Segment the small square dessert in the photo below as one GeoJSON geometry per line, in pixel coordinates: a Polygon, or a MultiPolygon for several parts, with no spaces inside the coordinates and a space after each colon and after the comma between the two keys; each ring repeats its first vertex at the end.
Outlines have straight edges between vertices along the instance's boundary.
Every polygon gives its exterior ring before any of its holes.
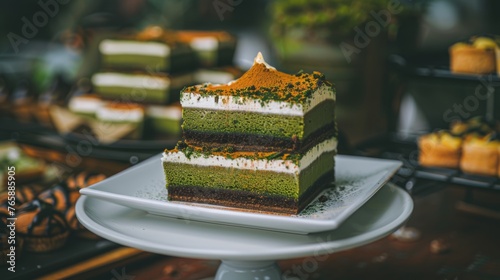
{"type": "Polygon", "coordinates": [[[106,103],[100,97],[95,94],[84,94],[77,96],[73,96],[70,100],[68,104],[68,109],[75,114],[87,117],[95,117],[95,112],[96,114],[97,109],[104,105],[106,103]]]}
{"type": "Polygon", "coordinates": [[[488,74],[496,72],[496,65],[497,63],[495,55],[495,49],[499,47],[493,39],[486,37],[471,38],[472,43],[471,44],[460,42],[462,43],[457,43],[451,46],[449,50],[450,56],[450,70],[455,73],[474,74],[488,74]]]}
{"type": "Polygon", "coordinates": [[[97,109],[96,116],[97,120],[99,120],[101,124],[98,129],[100,134],[110,134],[114,133],[118,130],[129,131],[127,138],[134,139],[139,139],[142,137],[144,117],[144,107],[134,103],[125,103],[111,102],[97,109]],[[106,130],[108,131],[101,131],[106,130]]]}
{"type": "Polygon", "coordinates": [[[181,130],[182,110],[179,102],[174,104],[166,106],[151,105],[146,108],[146,115],[149,126],[153,131],[159,134],[164,135],[181,135],[181,130]]]}
{"type": "Polygon", "coordinates": [[[93,75],[91,80],[95,90],[101,96],[106,99],[128,100],[139,103],[164,104],[178,100],[179,98],[178,92],[185,86],[192,82],[192,74],[188,73],[172,76],[159,73],[154,74],[140,73],[101,72],[93,75]]]}
{"type": "Polygon", "coordinates": [[[459,167],[461,152],[462,138],[453,134],[448,131],[440,131],[432,133],[420,137],[418,141],[419,151],[419,164],[423,166],[434,167],[457,168],[459,167]]]}
{"type": "Polygon", "coordinates": [[[100,42],[99,46],[99,50],[102,66],[108,69],[133,70],[151,71],[158,72],[177,72],[190,71],[196,68],[198,64],[196,54],[190,46],[175,39],[175,33],[167,31],[157,26],[153,26],[145,29],[139,33],[106,39],[100,42]]]}
{"type": "Polygon", "coordinates": [[[236,47],[236,41],[235,37],[228,33],[223,31],[196,31],[180,31],[176,32],[176,38],[180,41],[190,45],[197,55],[200,63],[204,67],[210,67],[230,65],[232,64],[236,47]]]}
{"type": "Polygon", "coordinates": [[[470,135],[466,137],[463,143],[460,165],[461,170],[467,173],[490,176],[498,176],[498,171],[500,164],[499,149],[500,151],[500,140],[496,134],[491,134],[486,136],[470,135]]]}

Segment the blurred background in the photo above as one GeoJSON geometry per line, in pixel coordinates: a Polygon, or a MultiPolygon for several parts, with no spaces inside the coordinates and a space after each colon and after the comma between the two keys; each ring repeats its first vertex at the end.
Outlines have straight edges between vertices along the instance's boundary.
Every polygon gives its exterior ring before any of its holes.
{"type": "MultiPolygon", "coordinates": [[[[496,13],[500,4],[492,0],[464,1],[456,0],[412,1],[408,0],[394,1],[377,0],[371,1],[302,1],[298,0],[286,1],[163,1],[128,0],[120,1],[25,1],[21,3],[1,2],[0,45],[0,78],[2,102],[18,104],[29,101],[34,103],[53,102],[64,106],[68,102],[80,80],[89,78],[100,69],[97,47],[102,39],[119,34],[142,31],[149,26],[159,26],[167,30],[210,30],[227,31],[237,39],[232,66],[245,70],[249,68],[256,53],[261,50],[269,62],[285,72],[319,70],[337,85],[339,128],[348,145],[354,146],[368,139],[392,132],[402,132],[406,135],[447,127],[451,119],[487,114],[487,106],[498,107],[498,100],[489,105],[484,99],[467,107],[474,112],[444,114],[456,104],[460,104],[475,91],[480,78],[462,79],[442,77],[434,70],[447,69],[449,62],[448,48],[456,42],[469,40],[472,36],[491,35],[498,31],[500,23],[496,13]]],[[[15,116],[16,120],[25,121],[31,118],[22,114],[15,116]]],[[[492,86],[498,83],[496,78],[487,82],[492,86]]],[[[498,119],[498,110],[492,113],[498,119]]],[[[4,108],[3,117],[7,115],[4,108]]]]}
{"type": "MultiPolygon", "coordinates": [[[[339,279],[365,278],[374,271],[382,279],[407,277],[407,268],[417,274],[416,279],[459,279],[454,276],[479,276],[465,279],[499,279],[498,233],[498,196],[500,177],[469,175],[456,169],[431,169],[420,166],[418,160],[418,137],[428,133],[449,129],[452,123],[477,117],[490,124],[500,119],[500,42],[500,0],[144,0],[36,0],[14,1],[0,0],[0,167],[14,165],[22,167],[18,174],[19,182],[40,185],[37,192],[49,189],[76,176],[93,172],[110,176],[174,146],[181,137],[179,91],[185,86],[208,82],[223,83],[236,79],[250,68],[257,53],[262,52],[267,62],[281,71],[289,73],[320,71],[337,87],[336,115],[339,129],[339,153],[402,160],[404,165],[391,181],[413,194],[416,201],[414,224],[427,233],[419,243],[396,243],[387,239],[368,247],[331,258],[331,263],[343,263],[335,269],[339,279]],[[480,61],[481,66],[490,62],[497,67],[484,72],[458,73],[451,68],[450,48],[458,43],[473,46],[480,37],[487,50],[477,48],[490,56],[496,48],[496,61],[480,61]],[[487,189],[486,197],[497,207],[497,212],[471,211],[494,219],[484,223],[456,215],[455,201],[461,201],[462,193],[466,193],[463,201],[472,202],[472,191],[487,189]],[[467,248],[444,258],[452,265],[441,267],[443,261],[434,255],[429,256],[428,243],[441,236],[446,236],[444,244],[453,242],[467,248]],[[436,192],[453,183],[464,188],[436,192]],[[124,119],[108,118],[114,114],[137,116],[124,119]],[[479,266],[485,263],[490,265],[479,273],[479,266]],[[386,253],[386,248],[393,248],[393,254],[386,253]]],[[[16,277],[28,279],[56,271],[112,250],[120,250],[117,259],[89,267],[90,275],[110,279],[110,268],[119,268],[119,263],[135,263],[136,272],[151,264],[141,262],[153,256],[103,240],[82,239],[73,234],[66,246],[48,255],[27,252],[20,265],[24,269],[16,277]]],[[[165,266],[165,259],[155,256],[161,262],[155,269],[166,279],[202,279],[185,277],[178,269],[186,262],[206,276],[213,275],[218,263],[175,260],[165,266]],[[168,265],[177,269],[167,273],[168,265]]],[[[331,266],[326,263],[317,279],[331,279],[331,266]]],[[[5,188],[4,179],[0,170],[0,189],[5,188]]],[[[280,263],[285,268],[301,261],[280,263]]],[[[66,272],[77,279],[77,272],[66,272]]],[[[154,279],[143,272],[143,279],[154,279]]]]}

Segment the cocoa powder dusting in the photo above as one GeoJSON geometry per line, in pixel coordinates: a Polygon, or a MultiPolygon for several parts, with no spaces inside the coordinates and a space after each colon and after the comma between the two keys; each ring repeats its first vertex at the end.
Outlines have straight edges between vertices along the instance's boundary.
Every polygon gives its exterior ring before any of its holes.
{"type": "Polygon", "coordinates": [[[227,95],[247,97],[258,99],[263,101],[270,100],[275,100],[295,102],[302,102],[306,99],[311,96],[313,91],[323,84],[332,85],[325,80],[324,75],[316,71],[311,74],[305,73],[300,73],[292,75],[272,69],[268,69],[263,63],[255,63],[250,69],[237,80],[230,84],[224,85],[211,85],[187,87],[184,92],[194,92],[202,94],[221,95],[227,95]]]}

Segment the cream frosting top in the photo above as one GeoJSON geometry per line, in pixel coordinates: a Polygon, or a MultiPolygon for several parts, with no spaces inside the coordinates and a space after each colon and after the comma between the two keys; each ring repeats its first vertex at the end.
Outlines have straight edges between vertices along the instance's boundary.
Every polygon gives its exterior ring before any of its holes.
{"type": "Polygon", "coordinates": [[[304,104],[297,103],[295,104],[283,101],[276,101],[272,100],[262,103],[260,99],[245,98],[234,96],[226,96],[206,95],[195,93],[185,92],[181,93],[181,103],[183,108],[190,108],[214,110],[239,111],[260,113],[267,114],[272,114],[296,116],[303,116],[317,105],[326,100],[331,100],[335,101],[335,94],[331,87],[323,85],[315,91],[309,101],[304,104]]]}
{"type": "Polygon", "coordinates": [[[91,80],[93,84],[98,86],[121,87],[128,87],[150,89],[164,89],[170,87],[170,80],[166,77],[153,76],[149,75],[135,74],[126,74],[111,72],[101,72],[93,75],[91,80]]]}
{"type": "Polygon", "coordinates": [[[192,108],[212,110],[237,111],[253,112],[258,113],[297,116],[302,116],[319,104],[327,100],[335,101],[336,95],[332,85],[326,82],[319,72],[313,72],[313,74],[302,74],[290,75],[278,71],[267,63],[259,51],[254,60],[254,65],[240,78],[225,85],[210,85],[186,87],[181,93],[181,104],[183,108],[192,108]],[[265,92],[260,92],[261,87],[265,92]]]}
{"type": "Polygon", "coordinates": [[[144,110],[141,108],[114,108],[110,106],[101,106],[96,112],[96,117],[101,120],[105,121],[122,122],[141,122],[144,118],[144,110]]]}
{"type": "Polygon", "coordinates": [[[170,50],[169,46],[163,43],[157,42],[132,41],[122,40],[118,40],[104,39],[99,45],[99,49],[102,54],[109,55],[136,55],[153,56],[166,57],[170,55],[170,50]]]}
{"type": "Polygon", "coordinates": [[[91,96],[76,96],[72,98],[71,97],[70,103],[69,101],[68,107],[71,111],[75,112],[88,113],[95,113],[97,109],[105,104],[105,101],[104,101],[97,97],[91,96]]]}

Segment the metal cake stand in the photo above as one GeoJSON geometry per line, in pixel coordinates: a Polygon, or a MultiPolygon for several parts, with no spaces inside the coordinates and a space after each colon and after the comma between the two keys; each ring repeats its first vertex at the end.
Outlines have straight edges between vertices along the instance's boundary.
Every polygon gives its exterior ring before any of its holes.
{"type": "Polygon", "coordinates": [[[207,259],[220,259],[222,262],[215,277],[216,280],[238,279],[243,280],[266,280],[287,279],[293,275],[291,271],[281,271],[276,264],[276,260],[305,257],[301,273],[313,274],[320,263],[326,259],[329,254],[363,245],[387,236],[401,226],[409,217],[413,209],[412,199],[406,192],[388,183],[383,187],[365,204],[335,230],[306,235],[187,220],[156,215],[140,210],[134,209],[96,198],[83,196],[78,200],[76,208],[77,217],[84,226],[98,235],[120,244],[155,253],[173,256],[207,259]]]}

